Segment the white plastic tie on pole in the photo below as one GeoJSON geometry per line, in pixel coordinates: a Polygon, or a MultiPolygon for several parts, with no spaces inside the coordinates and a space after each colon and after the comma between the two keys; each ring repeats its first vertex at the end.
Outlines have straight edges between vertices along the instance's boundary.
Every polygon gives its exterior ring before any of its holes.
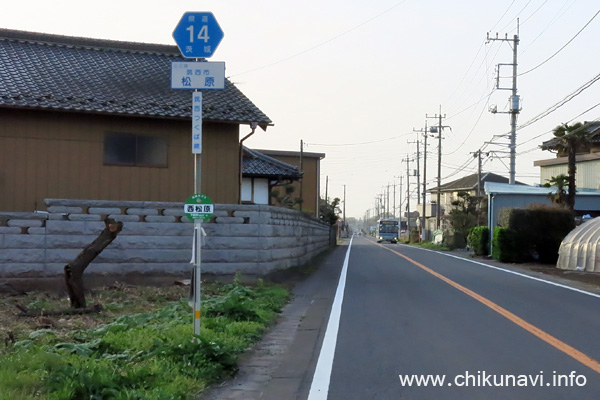
{"type": "Polygon", "coordinates": [[[201,246],[205,246],[206,242],[206,237],[207,235],[205,231],[201,226],[197,226],[195,223],[193,238],[192,252],[192,256],[190,262],[190,264],[195,264],[196,260],[196,240],[198,232],[199,231],[200,231],[201,239],[201,246]]]}
{"type": "Polygon", "coordinates": [[[195,264],[196,245],[196,229],[194,229],[193,236],[192,253],[191,257],[190,264],[195,264]]]}
{"type": "Polygon", "coordinates": [[[202,235],[201,240],[201,245],[204,246],[206,245],[206,239],[207,235],[205,231],[202,227],[200,227],[201,235],[202,235]]]}

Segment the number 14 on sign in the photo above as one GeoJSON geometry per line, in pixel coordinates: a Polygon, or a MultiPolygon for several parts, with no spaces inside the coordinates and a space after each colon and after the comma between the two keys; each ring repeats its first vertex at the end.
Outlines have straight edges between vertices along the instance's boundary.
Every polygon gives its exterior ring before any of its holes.
{"type": "MultiPolygon", "coordinates": [[[[208,26],[206,25],[202,25],[198,33],[197,38],[199,40],[204,40],[204,43],[207,43],[210,39],[210,38],[208,34],[208,26]]],[[[195,25],[191,25],[186,28],[187,31],[189,31],[190,37],[189,41],[192,43],[194,42],[194,31],[195,25]]]]}

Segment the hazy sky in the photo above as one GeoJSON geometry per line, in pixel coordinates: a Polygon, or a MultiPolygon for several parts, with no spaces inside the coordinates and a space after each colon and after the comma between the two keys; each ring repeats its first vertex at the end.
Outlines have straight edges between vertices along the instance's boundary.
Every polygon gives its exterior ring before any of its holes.
{"type": "MultiPolygon", "coordinates": [[[[256,149],[299,150],[301,138],[306,143],[305,151],[327,153],[322,163],[322,193],[325,189],[325,176],[329,176],[329,197],[343,197],[343,185],[347,185],[346,216],[362,217],[385,186],[403,181],[406,192],[406,164],[401,160],[415,157],[417,134],[412,130],[424,128],[427,115],[446,114],[442,162],[442,183],[476,172],[477,161],[470,155],[495,137],[510,132],[509,114],[491,114],[487,109],[496,104],[498,111],[507,111],[509,90],[495,90],[496,64],[512,64],[512,42],[486,42],[486,34],[513,37],[520,18],[517,87],[523,103],[517,124],[528,125],[517,131],[517,180],[530,184],[539,183],[539,168],[532,165],[534,160],[552,158],[554,154],[537,150],[542,141],[552,137],[551,130],[560,123],[600,119],[600,96],[600,82],[578,91],[600,74],[600,17],[598,0],[308,0],[297,2],[281,0],[157,1],[60,1],[34,0],[2,4],[0,27],[67,35],[152,43],[174,44],[171,34],[184,11],[212,11],[226,34],[211,61],[226,61],[226,74],[275,124],[251,137],[245,144],[256,149]],[[572,94],[577,96],[561,106],[572,94]]],[[[427,175],[428,187],[434,187],[437,174],[437,141],[429,138],[427,175]]],[[[508,159],[486,158],[483,169],[508,176],[508,159]]],[[[500,67],[500,87],[511,87],[511,66],[500,67]]],[[[488,145],[484,150],[508,151],[503,147],[488,145]]],[[[416,177],[411,177],[411,192],[416,192],[416,177]]],[[[438,122],[428,118],[429,126],[438,122]]],[[[244,125],[241,135],[250,130],[244,125]]],[[[417,169],[413,161],[409,169],[417,169]]]]}

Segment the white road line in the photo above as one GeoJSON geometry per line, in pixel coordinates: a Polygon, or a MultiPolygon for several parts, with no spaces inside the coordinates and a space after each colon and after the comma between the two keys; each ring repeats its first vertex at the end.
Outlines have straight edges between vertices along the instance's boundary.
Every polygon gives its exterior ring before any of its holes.
{"type": "Polygon", "coordinates": [[[550,281],[535,277],[525,274],[498,267],[488,264],[453,255],[438,251],[416,247],[411,246],[411,248],[414,248],[435,253],[469,262],[483,266],[492,269],[512,274],[529,279],[545,283],[551,285],[594,297],[600,298],[600,294],[593,293],[565,285],[550,281]]]}
{"type": "Polygon", "coordinates": [[[353,238],[352,236],[347,250],[334,299],[321,349],[307,400],[325,400],[327,399],[338,334],[343,299],[345,288],[349,257],[353,238]]]}

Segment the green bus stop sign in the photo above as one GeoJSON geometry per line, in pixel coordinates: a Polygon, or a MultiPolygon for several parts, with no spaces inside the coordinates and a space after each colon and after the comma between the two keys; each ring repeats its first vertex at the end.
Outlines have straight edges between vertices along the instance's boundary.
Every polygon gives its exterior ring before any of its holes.
{"type": "Polygon", "coordinates": [[[187,217],[191,220],[200,220],[204,222],[208,222],[213,214],[214,212],[214,204],[208,196],[201,194],[194,194],[187,199],[184,206],[184,211],[187,217]]]}

